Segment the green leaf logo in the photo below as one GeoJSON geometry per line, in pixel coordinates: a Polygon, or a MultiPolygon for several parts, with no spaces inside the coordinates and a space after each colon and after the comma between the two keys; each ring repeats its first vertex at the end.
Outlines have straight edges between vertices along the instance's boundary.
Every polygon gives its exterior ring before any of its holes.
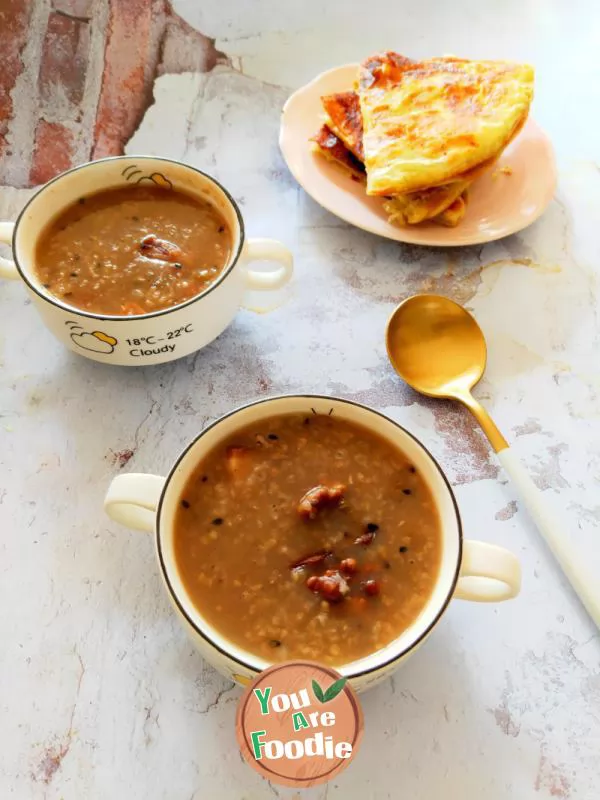
{"type": "Polygon", "coordinates": [[[324,695],[323,691],[317,681],[314,678],[312,681],[312,688],[316,698],[322,703],[325,702],[324,695]]]}
{"type": "Polygon", "coordinates": [[[315,697],[322,703],[326,703],[334,699],[343,689],[347,681],[347,677],[342,677],[329,686],[325,693],[315,679],[313,679],[312,686],[315,697]]]}
{"type": "Polygon", "coordinates": [[[343,689],[348,679],[344,677],[337,680],[327,689],[325,693],[323,702],[328,702],[336,697],[343,689]]]}

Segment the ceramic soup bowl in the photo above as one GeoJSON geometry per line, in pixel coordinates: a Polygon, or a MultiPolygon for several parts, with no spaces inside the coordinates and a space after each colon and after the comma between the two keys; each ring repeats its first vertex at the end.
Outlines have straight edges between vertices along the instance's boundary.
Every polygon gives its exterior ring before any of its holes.
{"type": "Polygon", "coordinates": [[[159,567],[167,593],[181,622],[204,658],[222,673],[233,680],[245,684],[271,663],[230,642],[204,618],[201,610],[194,606],[178,573],[174,550],[174,518],[186,482],[197,465],[215,446],[241,428],[285,413],[333,413],[339,418],[362,425],[400,449],[413,463],[427,484],[436,503],[441,524],[442,547],[441,564],[435,586],[424,608],[412,624],[387,646],[363,658],[335,666],[359,692],[388,676],[412,654],[433,631],[453,599],[492,602],[508,600],[518,594],[520,587],[520,566],[515,556],[503,548],[482,542],[463,539],[462,526],[457,503],[448,481],[438,464],[419,441],[398,424],[377,411],[356,403],[332,397],[302,395],[276,397],[251,403],[222,417],[207,427],[181,452],[167,478],[149,474],[124,474],[114,478],[106,494],[105,509],[111,518],[129,527],[154,533],[159,567]]]}
{"type": "Polygon", "coordinates": [[[27,203],[16,222],[0,222],[0,242],[12,245],[14,260],[0,257],[0,277],[22,280],[48,329],[71,350],[94,360],[111,364],[135,366],[161,363],[183,357],[209,344],[230,324],[240,306],[250,303],[254,310],[269,310],[277,305],[276,300],[265,301],[266,293],[271,297],[291,279],[293,260],[290,251],[277,241],[269,239],[246,239],[241,211],[226,189],[210,176],[190,166],[177,161],[146,156],[122,156],[83,164],[60,175],[41,188],[27,203]],[[73,307],[47,290],[35,273],[35,253],[40,236],[56,216],[79,199],[105,190],[136,185],[140,183],[159,186],[166,191],[178,190],[210,202],[226,218],[233,240],[229,262],[214,283],[194,297],[173,307],[135,316],[102,315],[73,307]],[[270,261],[277,267],[270,271],[260,271],[248,268],[251,261],[270,261]]]}

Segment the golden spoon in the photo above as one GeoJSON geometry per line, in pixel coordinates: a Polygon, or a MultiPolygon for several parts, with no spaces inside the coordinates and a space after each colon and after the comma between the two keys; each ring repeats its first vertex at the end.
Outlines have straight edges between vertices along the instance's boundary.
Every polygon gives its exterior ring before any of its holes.
{"type": "Polygon", "coordinates": [[[393,367],[403,380],[416,391],[431,397],[457,400],[467,407],[476,418],[497,454],[504,469],[516,485],[531,516],[593,620],[600,628],[600,585],[574,553],[555,516],[547,506],[546,499],[537,488],[488,413],[472,395],[471,390],[482,377],[486,363],[487,351],[484,336],[475,319],[461,306],[446,297],[431,295],[416,295],[402,302],[392,314],[388,322],[386,334],[387,351],[393,367]]]}

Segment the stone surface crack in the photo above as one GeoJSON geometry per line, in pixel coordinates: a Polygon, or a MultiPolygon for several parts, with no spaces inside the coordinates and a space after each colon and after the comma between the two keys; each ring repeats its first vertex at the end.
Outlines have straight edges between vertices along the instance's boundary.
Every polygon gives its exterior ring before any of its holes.
{"type": "Polygon", "coordinates": [[[265,781],[269,790],[276,798],[280,798],[280,795],[276,787],[269,781],[265,778],[265,781]]]}
{"type": "Polygon", "coordinates": [[[143,427],[153,413],[158,404],[157,400],[153,400],[151,404],[150,408],[146,414],[142,419],[136,428],[134,435],[134,442],[133,453],[137,452],[139,447],[143,442],[143,438],[140,442],[140,434],[143,427]]]}
{"type": "Polygon", "coordinates": [[[420,702],[419,701],[415,695],[409,690],[405,690],[400,692],[400,695],[406,699],[409,698],[416,703],[420,702]]]}
{"type": "Polygon", "coordinates": [[[214,700],[207,704],[205,708],[198,710],[197,714],[205,715],[218,706],[222,698],[233,690],[235,689],[235,683],[230,683],[232,684],[220,690],[216,695],[214,700]]]}
{"type": "Polygon", "coordinates": [[[72,743],[74,732],[73,725],[80,694],[82,682],[85,672],[85,667],[82,658],[76,649],[75,651],[80,667],[75,696],[70,714],[68,729],[61,742],[45,747],[42,758],[40,761],[37,769],[32,775],[33,780],[37,782],[41,782],[48,786],[52,781],[57,771],[59,770],[64,759],[68,754],[72,743]]]}

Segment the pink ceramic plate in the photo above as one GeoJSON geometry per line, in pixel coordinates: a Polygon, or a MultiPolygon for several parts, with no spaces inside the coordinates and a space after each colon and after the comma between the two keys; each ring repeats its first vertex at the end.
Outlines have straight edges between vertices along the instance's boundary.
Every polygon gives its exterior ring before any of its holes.
{"type": "Polygon", "coordinates": [[[474,182],[470,190],[466,215],[456,228],[446,228],[429,222],[410,227],[400,227],[389,224],[380,199],[367,196],[363,186],[349,177],[342,169],[311,152],[309,140],[322,124],[321,95],[349,90],[353,85],[358,65],[347,65],[327,71],[293,94],[283,108],[280,133],[280,147],[291,172],[307,193],[322,206],[342,219],[369,232],[395,240],[426,245],[455,246],[489,242],[519,231],[529,225],[541,215],[553,197],[556,183],[556,168],[551,142],[539,126],[530,118],[521,132],[503,153],[496,166],[474,182]],[[510,168],[510,176],[499,171],[504,167],[510,168]]]}

